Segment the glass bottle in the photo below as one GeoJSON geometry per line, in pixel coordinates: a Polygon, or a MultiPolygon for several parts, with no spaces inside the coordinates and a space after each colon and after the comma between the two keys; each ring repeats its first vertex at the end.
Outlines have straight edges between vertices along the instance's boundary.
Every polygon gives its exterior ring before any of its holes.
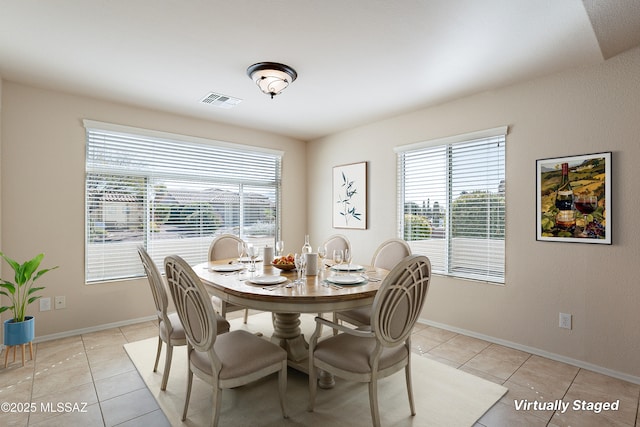
{"type": "Polygon", "coordinates": [[[311,246],[309,242],[309,234],[305,235],[305,242],[302,248],[302,251],[301,251],[303,254],[308,253],[312,253],[313,251],[311,246]]]}
{"type": "Polygon", "coordinates": [[[568,163],[562,163],[562,181],[556,192],[555,206],[559,210],[556,216],[556,228],[562,231],[566,231],[573,232],[576,226],[575,213],[573,209],[573,200],[574,196],[568,175],[568,163]]]}

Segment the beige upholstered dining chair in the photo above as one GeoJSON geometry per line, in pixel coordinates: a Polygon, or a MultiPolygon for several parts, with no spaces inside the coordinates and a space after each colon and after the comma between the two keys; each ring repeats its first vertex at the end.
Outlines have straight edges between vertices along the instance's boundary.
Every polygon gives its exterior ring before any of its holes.
{"type": "Polygon", "coordinates": [[[317,387],[317,370],[321,369],[344,379],[369,383],[370,408],[374,427],[380,425],[377,394],[377,380],[391,375],[404,368],[411,414],[415,416],[415,407],[413,397],[411,379],[411,332],[423,308],[430,281],[431,265],[427,256],[413,255],[404,259],[394,267],[382,283],[375,297],[372,307],[370,328],[353,329],[316,316],[316,329],[309,342],[309,411],[313,411],[317,387]],[[337,335],[318,341],[322,324],[342,332],[337,335]]]}
{"type": "MultiPolygon", "coordinates": [[[[166,390],[168,378],[170,371],[173,351],[173,347],[186,345],[187,342],[184,330],[176,312],[167,313],[168,303],[168,299],[164,281],[159,270],[145,249],[140,246],[138,250],[151,290],[156,308],[159,330],[157,352],[153,372],[157,371],[160,356],[163,342],[166,344],[165,365],[161,385],[161,390],[166,390]]],[[[229,323],[224,319],[218,316],[217,319],[217,329],[218,333],[229,332],[229,323]]]]}
{"type": "Polygon", "coordinates": [[[285,398],[287,378],[287,354],[281,347],[244,330],[236,330],[223,334],[217,335],[214,309],[210,303],[208,294],[201,281],[194,271],[181,257],[173,255],[165,258],[165,265],[167,281],[173,301],[187,338],[188,377],[186,395],[182,421],[186,419],[193,379],[193,374],[213,386],[212,399],[212,425],[216,426],[219,418],[222,389],[239,387],[279,371],[279,383],[280,405],[284,418],[288,417],[285,406],[285,398]]]}
{"type": "MultiPolygon", "coordinates": [[[[214,261],[223,259],[234,258],[238,256],[238,244],[243,242],[243,240],[232,234],[222,234],[214,239],[210,245],[208,257],[209,261],[214,261]]],[[[215,296],[212,297],[212,302],[217,312],[224,318],[226,318],[227,313],[233,311],[244,310],[244,323],[246,324],[248,320],[248,309],[242,306],[231,304],[215,296]]]]}
{"type": "Polygon", "coordinates": [[[347,249],[351,250],[351,246],[350,242],[346,236],[340,234],[336,234],[327,238],[323,243],[326,249],[326,255],[327,259],[332,259],[333,251],[337,249],[343,250],[347,249]]]}
{"type": "MultiPolygon", "coordinates": [[[[386,241],[379,245],[372,258],[371,265],[388,270],[392,270],[398,263],[411,254],[411,248],[405,240],[394,238],[386,241]]],[[[356,326],[364,326],[370,324],[371,308],[372,307],[368,306],[340,312],[334,312],[334,322],[345,321],[356,326]]]]}

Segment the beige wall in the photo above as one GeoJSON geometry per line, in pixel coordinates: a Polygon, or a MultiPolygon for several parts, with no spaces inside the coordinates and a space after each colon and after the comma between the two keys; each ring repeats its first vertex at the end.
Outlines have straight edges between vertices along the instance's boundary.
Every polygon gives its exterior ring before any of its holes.
{"type": "Polygon", "coordinates": [[[331,227],[331,185],[317,185],[331,182],[331,166],[362,161],[369,161],[369,226],[366,231],[344,230],[352,242],[358,262],[369,261],[378,243],[396,235],[396,165],[393,147],[400,145],[500,126],[508,124],[506,176],[507,201],[506,282],[504,286],[435,277],[424,314],[425,319],[527,348],[629,376],[640,383],[640,264],[640,195],[637,179],[640,149],[640,47],[597,66],[579,69],[514,86],[481,94],[353,129],[309,143],[307,154],[309,191],[309,221],[312,241],[337,231],[331,227]],[[543,158],[613,151],[612,208],[613,246],[540,242],[535,239],[536,205],[535,160],[543,158]],[[558,312],[573,313],[573,330],[558,329],[558,312]]]}
{"type": "MultiPolygon", "coordinates": [[[[29,87],[4,81],[2,95],[1,170],[1,250],[21,261],[44,251],[46,255],[42,266],[60,265],[59,269],[41,278],[46,288],[41,294],[52,298],[57,295],[65,295],[67,308],[39,313],[35,303],[30,309],[30,314],[37,314],[36,336],[39,337],[154,315],[151,293],[145,280],[131,280],[91,285],[84,285],[84,202],[85,134],[82,118],[205,138],[284,150],[283,175],[283,194],[303,194],[305,187],[305,144],[289,138],[107,102],[29,87]]],[[[304,235],[306,216],[305,206],[292,197],[283,197],[284,240],[301,241],[304,235]]]]}

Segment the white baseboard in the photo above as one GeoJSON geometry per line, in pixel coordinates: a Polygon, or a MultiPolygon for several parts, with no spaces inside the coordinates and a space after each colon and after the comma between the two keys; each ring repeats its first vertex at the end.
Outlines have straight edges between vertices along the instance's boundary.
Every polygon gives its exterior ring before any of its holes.
{"type": "Polygon", "coordinates": [[[104,330],[112,328],[126,326],[147,321],[157,320],[157,316],[150,316],[123,321],[115,322],[86,328],[71,330],[53,334],[36,337],[33,342],[36,343],[48,341],[63,338],[104,330]]]}
{"type": "Polygon", "coordinates": [[[620,372],[606,368],[583,361],[516,343],[489,336],[471,331],[424,319],[419,319],[418,323],[424,324],[486,341],[525,352],[568,364],[632,383],[636,384],[640,384],[640,377],[620,372]]]}

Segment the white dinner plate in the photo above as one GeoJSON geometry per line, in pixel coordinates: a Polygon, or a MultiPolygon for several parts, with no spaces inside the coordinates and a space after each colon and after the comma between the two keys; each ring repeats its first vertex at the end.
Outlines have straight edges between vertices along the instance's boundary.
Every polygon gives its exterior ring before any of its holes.
{"type": "Polygon", "coordinates": [[[364,270],[364,267],[360,265],[354,264],[346,265],[348,264],[339,264],[331,267],[332,270],[339,271],[360,271],[364,270]]]}
{"type": "Polygon", "coordinates": [[[368,280],[362,276],[356,275],[351,275],[344,275],[332,276],[328,277],[326,280],[332,283],[343,285],[349,285],[366,283],[368,280]]]}
{"type": "Polygon", "coordinates": [[[219,264],[221,265],[216,265],[209,267],[210,270],[216,272],[232,272],[239,271],[245,269],[245,266],[240,264],[219,264]]]}
{"type": "Polygon", "coordinates": [[[249,282],[260,285],[273,285],[282,283],[286,281],[287,279],[286,277],[282,276],[262,275],[264,276],[259,276],[252,278],[254,279],[249,279],[249,282]]]}

